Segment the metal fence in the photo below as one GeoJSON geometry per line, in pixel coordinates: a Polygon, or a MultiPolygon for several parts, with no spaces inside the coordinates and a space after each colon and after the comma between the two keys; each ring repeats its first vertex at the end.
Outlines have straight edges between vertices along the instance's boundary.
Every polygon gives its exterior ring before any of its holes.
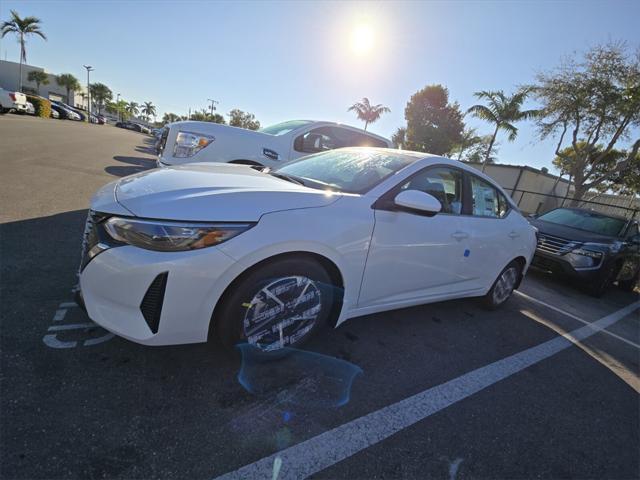
{"type": "Polygon", "coordinates": [[[555,208],[564,207],[573,207],[589,209],[605,214],[618,215],[629,219],[640,218],[640,210],[637,205],[637,202],[630,202],[628,206],[597,200],[592,196],[586,196],[581,200],[576,201],[569,197],[516,189],[511,192],[511,197],[521,210],[526,214],[533,214],[540,215],[555,208]]]}

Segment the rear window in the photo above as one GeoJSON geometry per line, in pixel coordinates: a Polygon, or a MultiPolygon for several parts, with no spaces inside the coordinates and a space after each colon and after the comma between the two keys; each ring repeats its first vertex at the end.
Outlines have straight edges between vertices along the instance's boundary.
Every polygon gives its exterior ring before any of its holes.
{"type": "Polygon", "coordinates": [[[618,236],[626,224],[626,220],[604,215],[596,212],[574,209],[559,208],[551,211],[539,217],[540,220],[552,223],[563,225],[597,234],[609,236],[618,236]]]}

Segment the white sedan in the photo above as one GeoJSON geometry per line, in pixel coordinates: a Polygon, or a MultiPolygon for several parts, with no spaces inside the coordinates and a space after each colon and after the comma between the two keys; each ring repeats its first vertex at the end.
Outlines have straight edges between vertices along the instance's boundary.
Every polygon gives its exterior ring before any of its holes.
{"type": "Polygon", "coordinates": [[[391,142],[384,138],[351,126],[324,121],[294,120],[273,125],[256,131],[208,122],[188,121],[169,124],[160,140],[160,154],[158,160],[159,167],[198,162],[215,162],[232,163],[276,168],[288,161],[312,154],[343,147],[392,147],[391,142]]]}
{"type": "Polygon", "coordinates": [[[507,300],[527,270],[536,246],[534,230],[499,186],[489,178],[463,163],[427,154],[386,149],[348,148],[308,156],[274,171],[229,164],[197,164],[147,171],[104,186],[93,198],[87,224],[80,278],[81,296],[90,317],[101,326],[128,339],[150,346],[203,342],[216,335],[228,348],[245,341],[267,351],[300,345],[325,325],[335,326],[354,316],[462,297],[482,297],[488,307],[496,307],[507,300]]]}

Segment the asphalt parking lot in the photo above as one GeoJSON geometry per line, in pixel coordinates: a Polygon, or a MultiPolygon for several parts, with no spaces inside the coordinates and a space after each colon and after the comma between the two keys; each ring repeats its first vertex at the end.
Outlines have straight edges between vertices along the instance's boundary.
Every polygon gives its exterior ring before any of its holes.
{"type": "Polygon", "coordinates": [[[315,339],[307,348],[319,368],[291,377],[292,364],[307,361],[305,352],[267,368],[226,356],[210,344],[149,348],[123,340],[92,324],[73,302],[82,232],[90,195],[104,183],[155,166],[147,136],[111,127],[6,115],[0,118],[0,254],[2,326],[1,333],[1,478],[215,478],[228,473],[230,478],[485,478],[593,478],[630,479],[640,477],[640,319],[637,295],[613,289],[603,299],[592,298],[560,280],[532,271],[514,297],[498,312],[485,311],[473,300],[452,301],[356,318],[315,339]],[[343,377],[340,390],[326,383],[327,371],[343,377]]]}

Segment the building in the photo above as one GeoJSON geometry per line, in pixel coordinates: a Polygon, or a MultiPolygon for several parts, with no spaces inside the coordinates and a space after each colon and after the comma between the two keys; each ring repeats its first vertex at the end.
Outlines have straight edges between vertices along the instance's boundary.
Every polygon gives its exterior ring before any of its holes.
{"type": "MultiPolygon", "coordinates": [[[[549,173],[546,168],[539,170],[528,166],[501,164],[488,164],[484,172],[499,183],[511,196],[521,210],[527,214],[541,214],[559,206],[570,206],[573,192],[573,185],[568,180],[549,173]]],[[[626,196],[593,192],[588,192],[576,206],[590,208],[605,213],[626,216],[624,217],[638,216],[640,211],[640,199],[636,196],[626,196]]],[[[482,170],[482,165],[471,163],[474,168],[482,170]]]]}
{"type": "MultiPolygon", "coordinates": [[[[57,84],[56,79],[56,74],[46,72],[43,68],[25,64],[22,64],[22,75],[23,79],[22,84],[24,93],[35,94],[48,99],[65,103],[78,108],[86,109],[88,101],[86,85],[81,84],[81,88],[76,91],[71,91],[68,99],[66,88],[57,84]],[[35,82],[29,82],[28,77],[30,71],[38,71],[46,73],[48,76],[49,83],[45,85],[41,83],[39,91],[35,82]]],[[[19,63],[0,60],[0,87],[6,90],[16,91],[19,86],[20,67],[19,63]]]]}

